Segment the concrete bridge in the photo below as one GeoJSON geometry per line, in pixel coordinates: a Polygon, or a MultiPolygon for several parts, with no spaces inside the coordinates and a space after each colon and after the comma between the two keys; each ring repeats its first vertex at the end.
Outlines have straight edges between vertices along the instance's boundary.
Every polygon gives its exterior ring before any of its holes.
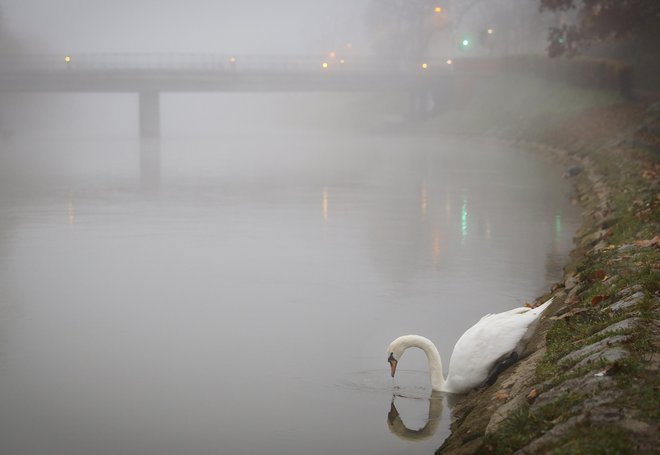
{"type": "Polygon", "coordinates": [[[427,110],[431,99],[438,100],[451,91],[453,78],[484,71],[471,65],[446,60],[421,62],[404,66],[401,62],[379,60],[374,58],[360,58],[280,56],[250,56],[206,54],[72,54],[68,55],[42,55],[0,56],[0,91],[25,92],[136,93],[138,98],[141,145],[140,168],[143,187],[150,189],[159,188],[160,182],[160,94],[166,92],[403,92],[410,95],[410,113],[420,114],[427,110]]]}
{"type": "Polygon", "coordinates": [[[0,61],[0,91],[41,92],[83,92],[95,93],[110,92],[135,93],[139,94],[140,130],[142,137],[157,137],[160,133],[160,92],[335,92],[402,91],[411,93],[413,98],[423,97],[456,74],[454,66],[445,61],[420,63],[406,67],[398,63],[362,57],[350,59],[291,56],[241,56],[205,54],[84,54],[80,55],[44,55],[4,56],[0,61]]]}

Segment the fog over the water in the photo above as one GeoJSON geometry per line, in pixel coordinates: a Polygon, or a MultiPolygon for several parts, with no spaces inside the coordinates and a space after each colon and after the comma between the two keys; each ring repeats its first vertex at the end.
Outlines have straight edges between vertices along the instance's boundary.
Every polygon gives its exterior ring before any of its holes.
{"type": "Polygon", "coordinates": [[[240,1],[232,0],[194,0],[184,1],[162,0],[3,0],[0,5],[3,9],[5,28],[32,49],[42,52],[68,53],[85,52],[168,52],[263,54],[303,54],[326,52],[328,47],[336,45],[339,38],[351,40],[358,45],[365,43],[362,33],[366,0],[279,0],[275,1],[257,0],[240,1]]]}
{"type": "MultiPolygon", "coordinates": [[[[562,169],[497,140],[436,132],[431,114],[453,112],[451,98],[465,87],[439,78],[433,96],[415,84],[423,67],[376,46],[391,23],[368,21],[377,0],[306,1],[0,0],[1,77],[12,78],[0,100],[0,454],[24,455],[141,454],[239,454],[432,453],[448,435],[452,399],[431,392],[422,352],[408,352],[395,381],[390,376],[384,348],[398,335],[417,332],[435,341],[447,367],[454,342],[481,316],[533,301],[560,277],[580,218],[562,169]],[[325,75],[343,75],[336,59],[326,74],[321,62],[339,48],[357,55],[370,54],[376,64],[361,77],[337,79],[346,86],[326,84],[325,75]],[[391,86],[375,90],[383,67],[397,70],[391,86]],[[266,56],[301,56],[273,71],[266,56]],[[246,72],[240,56],[253,55],[254,68],[246,72]]],[[[523,50],[512,35],[474,55],[523,50]]],[[[486,24],[491,10],[475,7],[462,25],[486,24]]],[[[438,34],[437,55],[454,48],[443,41],[438,34]]],[[[434,74],[454,74],[444,66],[434,74]]],[[[497,1],[512,7],[523,1],[497,1]]]]}

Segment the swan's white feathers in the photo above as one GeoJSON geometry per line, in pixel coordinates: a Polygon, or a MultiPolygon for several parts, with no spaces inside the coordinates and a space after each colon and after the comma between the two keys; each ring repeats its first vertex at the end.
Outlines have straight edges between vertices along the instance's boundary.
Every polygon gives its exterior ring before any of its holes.
{"type": "Polygon", "coordinates": [[[478,386],[488,375],[496,363],[507,357],[516,350],[519,342],[525,335],[530,324],[537,317],[525,308],[525,312],[511,311],[491,315],[487,318],[483,318],[463,334],[456,343],[449,363],[448,378],[454,389],[459,388],[464,392],[478,386]]]}
{"type": "Polygon", "coordinates": [[[536,308],[521,307],[495,314],[489,314],[483,317],[474,325],[464,332],[456,343],[450,360],[447,380],[443,377],[440,357],[433,343],[426,338],[415,335],[409,335],[398,338],[389,345],[388,352],[393,352],[398,360],[407,347],[418,347],[424,350],[429,360],[429,369],[433,389],[455,393],[464,393],[478,386],[486,379],[496,363],[516,352],[520,355],[528,339],[541,314],[552,302],[552,298],[536,308]]]}

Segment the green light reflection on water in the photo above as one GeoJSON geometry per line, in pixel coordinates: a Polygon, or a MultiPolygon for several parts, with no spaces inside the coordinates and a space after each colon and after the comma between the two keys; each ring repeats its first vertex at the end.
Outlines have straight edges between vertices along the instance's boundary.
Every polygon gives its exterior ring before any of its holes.
{"type": "Polygon", "coordinates": [[[558,238],[561,234],[562,228],[562,224],[561,215],[559,214],[558,213],[555,217],[555,227],[556,235],[558,238]]]}
{"type": "Polygon", "coordinates": [[[468,229],[468,222],[467,217],[468,219],[467,204],[467,197],[463,195],[463,198],[461,210],[461,232],[462,240],[466,237],[468,229]]]}

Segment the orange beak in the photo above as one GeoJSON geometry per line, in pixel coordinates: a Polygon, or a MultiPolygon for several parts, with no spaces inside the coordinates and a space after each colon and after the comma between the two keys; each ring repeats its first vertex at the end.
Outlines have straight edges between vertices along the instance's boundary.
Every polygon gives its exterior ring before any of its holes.
{"type": "Polygon", "coordinates": [[[391,376],[394,377],[395,375],[397,364],[397,360],[392,356],[394,355],[390,355],[389,359],[388,357],[388,362],[390,363],[391,369],[391,376]]]}

